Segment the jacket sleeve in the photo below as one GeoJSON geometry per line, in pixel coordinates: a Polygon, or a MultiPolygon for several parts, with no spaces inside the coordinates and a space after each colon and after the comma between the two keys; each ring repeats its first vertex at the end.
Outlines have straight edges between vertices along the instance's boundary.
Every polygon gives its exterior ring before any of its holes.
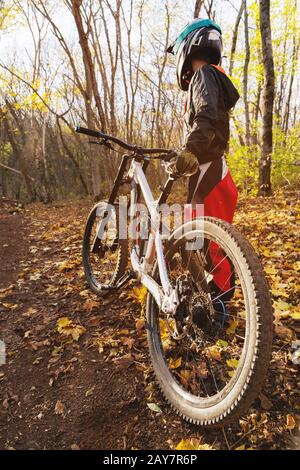
{"type": "Polygon", "coordinates": [[[215,136],[215,123],[217,119],[219,90],[218,84],[215,76],[209,67],[204,66],[196,72],[191,84],[192,88],[192,94],[191,98],[195,113],[192,129],[186,141],[186,148],[195,154],[201,162],[201,158],[212,142],[215,136]]]}

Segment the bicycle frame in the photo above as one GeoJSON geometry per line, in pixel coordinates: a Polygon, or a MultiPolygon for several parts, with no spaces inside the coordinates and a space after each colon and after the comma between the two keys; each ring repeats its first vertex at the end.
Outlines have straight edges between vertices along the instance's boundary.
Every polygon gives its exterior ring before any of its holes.
{"type": "MultiPolygon", "coordinates": [[[[131,208],[137,203],[139,194],[142,193],[147,207],[151,216],[152,228],[149,238],[145,257],[140,260],[137,251],[137,247],[133,246],[130,256],[132,268],[136,276],[149,291],[153,296],[159,308],[165,313],[174,314],[179,303],[177,290],[173,288],[170,282],[164,257],[162,238],[160,227],[161,217],[158,209],[160,205],[166,201],[171,191],[175,178],[171,175],[166,183],[158,200],[155,201],[146,178],[145,172],[149,163],[148,157],[139,158],[138,156],[135,158],[129,155],[123,155],[121,163],[107,204],[113,205],[117,196],[120,186],[125,183],[131,182],[131,208]],[[157,257],[157,263],[161,286],[152,278],[151,273],[154,265],[155,253],[157,257]],[[127,177],[124,177],[129,159],[131,162],[127,177]]],[[[94,241],[92,251],[96,252],[101,240],[97,236],[94,241]]],[[[103,232],[107,213],[105,213],[102,221],[98,230],[98,234],[103,232]]]]}
{"type": "Polygon", "coordinates": [[[172,287],[168,274],[164,256],[162,238],[160,227],[161,217],[158,208],[164,199],[165,201],[168,195],[175,178],[170,177],[165,186],[159,199],[155,201],[148,183],[141,163],[133,160],[128,174],[132,179],[131,202],[131,208],[137,203],[138,187],[143,196],[151,217],[152,227],[149,238],[145,256],[140,263],[135,246],[133,247],[130,256],[133,269],[140,281],[149,291],[153,296],[159,308],[166,313],[174,314],[179,303],[177,290],[172,287]],[[162,287],[155,281],[149,273],[152,271],[156,252],[159,275],[162,287]]]}

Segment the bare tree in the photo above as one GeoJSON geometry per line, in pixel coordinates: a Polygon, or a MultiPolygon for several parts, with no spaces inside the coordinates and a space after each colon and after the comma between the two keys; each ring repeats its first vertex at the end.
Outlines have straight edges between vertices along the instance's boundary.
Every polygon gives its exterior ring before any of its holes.
{"type": "Polygon", "coordinates": [[[271,160],[273,145],[273,116],[274,94],[275,81],[273,53],[270,14],[270,0],[259,0],[260,12],[260,28],[262,44],[262,55],[264,71],[264,84],[263,105],[262,118],[263,122],[261,155],[259,165],[258,195],[267,196],[271,194],[271,160]]]}
{"type": "Polygon", "coordinates": [[[197,0],[195,1],[194,14],[194,18],[198,18],[200,14],[200,12],[205,0],[197,0]]]}
{"type": "Polygon", "coordinates": [[[250,144],[250,117],[249,113],[248,90],[248,77],[250,57],[249,31],[248,18],[247,0],[243,0],[245,5],[244,8],[244,24],[245,46],[245,58],[243,72],[243,95],[245,111],[245,141],[247,146],[251,145],[250,144]]]}
{"type": "Polygon", "coordinates": [[[244,0],[242,0],[241,3],[240,8],[237,15],[233,31],[233,34],[231,43],[230,60],[229,71],[229,75],[233,75],[232,74],[234,63],[234,59],[236,50],[238,35],[239,26],[240,24],[246,3],[244,0]]]}

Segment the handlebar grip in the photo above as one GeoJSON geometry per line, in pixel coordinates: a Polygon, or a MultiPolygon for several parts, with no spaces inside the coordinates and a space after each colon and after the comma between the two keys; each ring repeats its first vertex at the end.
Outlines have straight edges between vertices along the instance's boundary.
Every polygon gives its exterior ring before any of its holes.
{"type": "Polygon", "coordinates": [[[79,133],[87,135],[93,137],[98,138],[102,138],[105,134],[102,133],[102,132],[89,129],[82,127],[79,124],[76,128],[76,132],[79,133]]]}
{"type": "Polygon", "coordinates": [[[177,157],[178,153],[176,151],[172,151],[170,152],[164,156],[163,160],[165,161],[169,161],[176,157],[177,157]]]}

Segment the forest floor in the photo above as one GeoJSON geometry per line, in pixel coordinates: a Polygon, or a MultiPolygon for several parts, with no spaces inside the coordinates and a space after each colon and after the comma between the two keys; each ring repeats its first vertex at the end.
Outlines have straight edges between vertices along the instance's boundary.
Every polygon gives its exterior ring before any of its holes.
{"type": "Polygon", "coordinates": [[[299,270],[299,209],[295,192],[286,192],[267,199],[249,198],[240,200],[235,223],[250,240],[262,259],[272,290],[275,311],[274,315],[275,331],[273,356],[264,390],[247,414],[234,424],[218,430],[209,430],[186,423],[175,414],[163,399],[154,380],[148,355],[140,301],[139,290],[133,286],[115,297],[100,299],[87,290],[81,265],[81,240],[85,219],[89,211],[89,202],[66,202],[46,206],[41,204],[30,205],[25,208],[4,204],[0,209],[0,339],[6,342],[7,364],[0,366],[0,449],[174,449],[183,438],[188,448],[190,438],[196,438],[203,448],[226,449],[277,449],[300,448],[299,428],[300,404],[299,398],[300,380],[299,367],[292,362],[292,344],[300,333],[299,316],[299,270]]]}

